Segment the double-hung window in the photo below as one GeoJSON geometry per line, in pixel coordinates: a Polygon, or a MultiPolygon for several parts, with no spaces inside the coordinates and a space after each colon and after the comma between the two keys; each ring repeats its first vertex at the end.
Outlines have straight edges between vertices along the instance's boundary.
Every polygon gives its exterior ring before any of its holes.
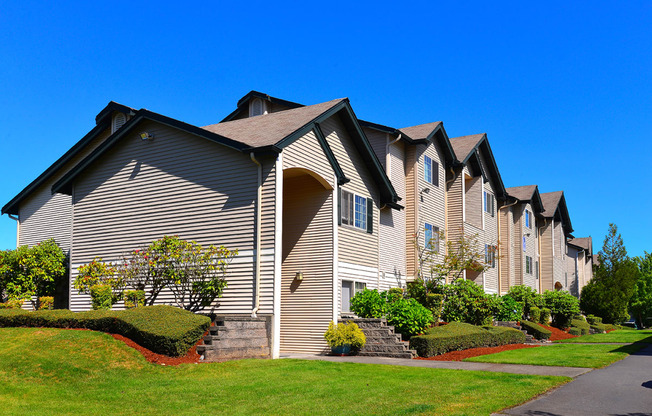
{"type": "Polygon", "coordinates": [[[340,216],[341,224],[350,226],[364,230],[370,233],[373,231],[370,222],[373,221],[372,215],[373,215],[371,199],[343,190],[341,190],[341,198],[340,205],[341,214],[340,216]]]}
{"type": "Polygon", "coordinates": [[[429,250],[433,251],[435,253],[439,253],[439,228],[428,223],[425,223],[425,228],[424,237],[425,247],[429,250]]]}
{"type": "Polygon", "coordinates": [[[528,256],[526,256],[526,262],[525,266],[526,270],[526,274],[533,274],[533,261],[532,257],[528,256]]]}
{"type": "Polygon", "coordinates": [[[484,211],[489,214],[493,217],[495,213],[495,198],[493,194],[489,193],[486,191],[484,191],[484,211]]]}
{"type": "Polygon", "coordinates": [[[493,245],[489,245],[485,244],[485,261],[486,265],[491,267],[494,268],[495,266],[495,257],[497,249],[497,247],[493,245]]]}
{"type": "Polygon", "coordinates": [[[532,213],[528,210],[526,208],[525,213],[525,224],[528,229],[531,229],[532,227],[532,213]]]}
{"type": "Polygon", "coordinates": [[[433,186],[438,186],[438,163],[434,161],[428,156],[424,155],[424,180],[428,183],[435,185],[433,186]]]}

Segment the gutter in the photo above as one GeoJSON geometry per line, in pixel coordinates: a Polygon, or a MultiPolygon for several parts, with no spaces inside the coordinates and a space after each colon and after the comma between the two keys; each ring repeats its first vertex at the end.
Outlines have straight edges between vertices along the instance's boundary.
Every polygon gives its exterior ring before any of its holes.
{"type": "Polygon", "coordinates": [[[392,141],[389,140],[389,135],[387,140],[386,149],[386,169],[387,175],[391,182],[391,172],[390,165],[391,161],[390,148],[391,145],[396,143],[402,138],[402,134],[399,133],[396,139],[392,141]]]}
{"type": "Polygon", "coordinates": [[[254,307],[252,311],[251,316],[255,318],[260,307],[260,281],[261,236],[262,221],[261,217],[262,209],[261,205],[262,201],[262,166],[260,162],[256,160],[254,153],[251,151],[250,156],[251,160],[257,165],[257,190],[256,213],[255,236],[256,234],[254,251],[255,255],[255,280],[254,307]]]}
{"type": "Polygon", "coordinates": [[[18,248],[20,244],[20,221],[18,216],[15,216],[11,214],[7,214],[9,218],[16,221],[17,223],[16,243],[16,247],[18,248]]]}

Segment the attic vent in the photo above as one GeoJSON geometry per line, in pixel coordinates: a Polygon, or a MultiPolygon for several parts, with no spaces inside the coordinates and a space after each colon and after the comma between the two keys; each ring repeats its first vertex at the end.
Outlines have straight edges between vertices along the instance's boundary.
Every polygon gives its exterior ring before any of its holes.
{"type": "Polygon", "coordinates": [[[250,102],[249,116],[252,117],[260,115],[267,114],[266,105],[266,103],[262,100],[258,98],[255,99],[250,102]]]}
{"type": "Polygon", "coordinates": [[[112,128],[111,133],[113,134],[125,124],[127,120],[126,119],[126,115],[123,113],[116,113],[113,118],[112,123],[112,128]]]}

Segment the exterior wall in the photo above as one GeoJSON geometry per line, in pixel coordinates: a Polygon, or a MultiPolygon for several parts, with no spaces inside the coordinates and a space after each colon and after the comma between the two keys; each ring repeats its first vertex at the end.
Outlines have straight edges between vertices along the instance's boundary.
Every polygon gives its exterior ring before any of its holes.
{"type": "MultiPolygon", "coordinates": [[[[219,313],[251,313],[254,302],[254,262],[257,167],[246,155],[201,138],[150,122],[145,122],[139,127],[154,134],[155,140],[142,142],[135,134],[127,136],[102,156],[101,161],[80,175],[73,187],[73,249],[71,258],[72,280],[77,275],[77,266],[91,261],[96,255],[107,261],[116,261],[121,254],[133,250],[165,235],[175,235],[204,244],[221,244],[241,252],[230,265],[227,277],[228,286],[219,302],[219,313]]],[[[260,302],[260,314],[272,313],[274,264],[275,159],[260,159],[263,166],[262,244],[260,302]]],[[[72,310],[89,309],[89,297],[72,290],[70,300],[72,310]]],[[[169,292],[163,292],[158,298],[158,303],[172,303],[174,299],[169,292]]]]}
{"type": "Polygon", "coordinates": [[[566,271],[568,278],[567,290],[574,296],[579,297],[580,276],[581,262],[583,263],[583,250],[567,245],[565,260],[566,266],[566,271]]]}
{"type": "Polygon", "coordinates": [[[65,253],[70,250],[71,244],[72,210],[71,196],[62,194],[52,194],[51,187],[56,182],[77,163],[89,154],[110,135],[110,128],[107,128],[66,164],[62,168],[21,203],[19,209],[19,234],[17,246],[27,245],[32,246],[46,239],[53,238],[65,253]]]}
{"type": "Polygon", "coordinates": [[[283,235],[281,295],[280,352],[320,352],[327,347],[323,336],[333,315],[333,193],[323,186],[308,174],[284,179],[283,212],[283,235]],[[303,275],[303,281],[297,281],[295,277],[300,271],[303,275]]]}
{"type": "Polygon", "coordinates": [[[534,213],[532,216],[532,221],[530,229],[526,226],[525,211],[527,210],[531,213],[533,213],[531,203],[522,203],[514,206],[514,240],[513,244],[514,254],[514,266],[515,284],[521,284],[526,285],[538,291],[539,285],[536,272],[536,264],[539,260],[538,251],[538,237],[536,227],[534,223],[534,213]],[[526,259],[528,256],[532,258],[532,271],[527,274],[526,259]],[[523,243],[525,238],[525,248],[523,243]]]}
{"type": "Polygon", "coordinates": [[[374,199],[373,220],[373,234],[362,230],[343,225],[338,228],[338,243],[339,261],[352,264],[378,269],[379,233],[379,218],[378,197],[375,183],[342,123],[337,115],[323,122],[321,128],[329,145],[349,182],[341,186],[340,188],[366,198],[374,199]]]}
{"type": "Polygon", "coordinates": [[[481,230],[483,229],[483,181],[482,176],[477,176],[470,178],[465,178],[465,222],[474,227],[481,230]]]}
{"type": "Polygon", "coordinates": [[[417,156],[416,146],[406,146],[406,159],[405,163],[406,181],[405,206],[406,228],[404,242],[406,249],[406,269],[408,281],[413,280],[417,275],[417,251],[415,246],[414,237],[416,231],[418,227],[418,218],[417,185],[418,181],[417,177],[418,173],[417,156]]]}
{"type": "Polygon", "coordinates": [[[514,241],[514,206],[499,209],[499,219],[500,223],[499,232],[499,239],[500,243],[499,248],[500,257],[499,261],[500,267],[499,271],[500,285],[500,294],[505,294],[514,283],[514,241]]]}
{"type": "Polygon", "coordinates": [[[540,294],[548,290],[554,290],[554,283],[553,276],[554,278],[553,265],[553,226],[550,219],[545,219],[542,225],[539,229],[540,257],[540,294]]]}
{"type": "MultiPolygon", "coordinates": [[[[481,233],[480,248],[484,253],[484,245],[498,246],[499,242],[498,233],[498,221],[499,203],[496,198],[495,205],[494,214],[485,212],[481,203],[481,212],[483,216],[483,229],[484,233],[481,233]]],[[[498,293],[498,260],[496,260],[495,267],[491,267],[484,272],[483,281],[485,292],[490,293],[498,293]]],[[[496,196],[490,182],[483,183],[483,192],[496,196]]]]}
{"type": "Polygon", "coordinates": [[[464,201],[465,197],[464,186],[464,170],[455,171],[455,176],[447,176],[447,181],[446,204],[446,238],[450,241],[456,241],[464,234],[464,217],[465,205],[464,201]]]}
{"type": "Polygon", "coordinates": [[[563,290],[568,290],[566,258],[566,246],[564,233],[561,225],[561,221],[555,220],[554,223],[554,235],[553,244],[555,245],[553,259],[553,279],[554,277],[553,286],[557,282],[561,282],[563,290]]]}
{"type": "MultiPolygon", "coordinates": [[[[417,228],[411,232],[419,235],[418,246],[425,247],[427,243],[425,240],[425,224],[427,223],[433,226],[433,237],[435,237],[434,227],[437,227],[441,233],[446,230],[446,205],[445,172],[444,159],[441,152],[434,143],[427,145],[418,145],[416,148],[417,163],[415,171],[416,175],[415,204],[417,208],[416,217],[416,222],[417,228]],[[424,156],[427,156],[437,163],[438,167],[438,185],[431,184],[425,180],[425,167],[424,156]],[[429,192],[421,192],[425,189],[429,189],[429,192]]],[[[439,254],[433,257],[433,262],[442,262],[445,250],[445,242],[440,240],[439,247],[439,254]]],[[[425,264],[423,272],[425,276],[429,276],[429,269],[431,264],[425,264]]]]}
{"type": "Polygon", "coordinates": [[[288,146],[283,151],[283,169],[286,170],[292,168],[308,169],[316,173],[324,179],[329,184],[331,188],[335,188],[335,176],[332,167],[323,152],[314,132],[311,131],[288,146]]]}

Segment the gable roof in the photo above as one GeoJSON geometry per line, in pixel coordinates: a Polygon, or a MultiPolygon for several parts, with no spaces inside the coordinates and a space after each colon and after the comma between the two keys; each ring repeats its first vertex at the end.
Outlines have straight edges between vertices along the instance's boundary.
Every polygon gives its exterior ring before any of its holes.
{"type": "Polygon", "coordinates": [[[288,110],[231,121],[223,122],[202,127],[202,128],[211,132],[225,136],[254,148],[275,145],[289,135],[312,122],[327,111],[346,100],[347,99],[335,99],[327,102],[309,106],[304,106],[288,110]]]}
{"type": "Polygon", "coordinates": [[[535,212],[539,213],[543,212],[543,204],[537,185],[528,185],[524,186],[505,188],[508,195],[520,201],[525,202],[530,202],[533,207],[535,212]]]}
{"type": "Polygon", "coordinates": [[[573,230],[567,208],[563,191],[557,191],[553,192],[545,193],[540,194],[544,209],[542,213],[544,218],[559,218],[562,222],[562,226],[566,234],[570,234],[573,230]]]}
{"type": "Polygon", "coordinates": [[[6,204],[1,209],[0,214],[19,215],[19,204],[35,190],[49,179],[62,167],[67,163],[101,133],[111,125],[111,115],[116,111],[124,113],[128,115],[134,115],[136,110],[130,107],[111,101],[95,116],[96,126],[91,130],[42,173],[6,204]]]}
{"type": "Polygon", "coordinates": [[[592,257],[592,237],[583,237],[581,238],[575,238],[571,239],[568,243],[572,245],[580,248],[586,251],[590,257],[591,255],[592,257]]]}
{"type": "Polygon", "coordinates": [[[449,165],[454,165],[458,163],[455,153],[449,138],[444,128],[443,122],[437,121],[438,122],[433,122],[399,129],[399,132],[406,135],[412,139],[412,144],[426,144],[430,142],[435,142],[443,153],[445,161],[449,165]]]}
{"type": "Polygon", "coordinates": [[[360,127],[347,99],[339,99],[323,103],[255,117],[212,125],[201,128],[143,109],[137,111],[132,119],[74,167],[52,186],[52,192],[71,193],[73,179],[133,129],[136,124],[145,119],[167,125],[245,153],[277,153],[310,130],[314,130],[336,173],[340,184],[347,181],[328,146],[322,136],[319,123],[336,114],[341,114],[343,122],[351,134],[353,141],[365,164],[370,171],[379,189],[381,203],[396,209],[404,208],[397,203],[400,199],[360,127]]]}
{"type": "Polygon", "coordinates": [[[245,110],[248,111],[248,106],[250,101],[254,98],[260,98],[269,102],[290,108],[302,107],[303,105],[295,102],[289,101],[274,97],[270,96],[267,94],[258,91],[252,90],[240,99],[238,100],[237,104],[237,108],[223,119],[219,122],[225,122],[233,120],[235,117],[245,110]]]}
{"type": "Polygon", "coordinates": [[[481,171],[483,175],[487,174],[487,178],[492,184],[496,197],[503,200],[507,199],[508,196],[492,151],[488,141],[486,133],[456,137],[449,140],[454,150],[457,159],[464,165],[469,164],[475,167],[481,171]],[[482,154],[486,160],[486,165],[481,162],[480,154],[482,154]]]}

